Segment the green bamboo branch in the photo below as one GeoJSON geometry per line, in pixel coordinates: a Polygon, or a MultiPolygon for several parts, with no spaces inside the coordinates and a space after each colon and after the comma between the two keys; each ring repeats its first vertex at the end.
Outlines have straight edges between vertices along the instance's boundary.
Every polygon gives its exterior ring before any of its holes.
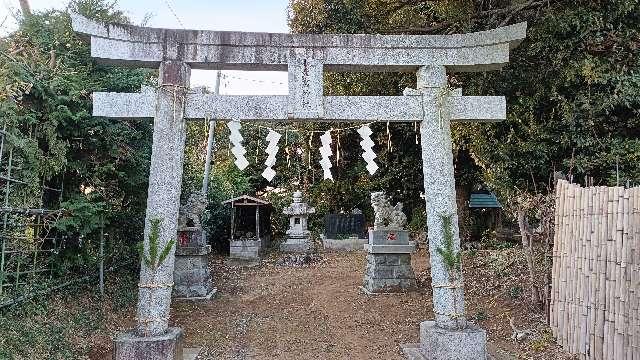
{"type": "Polygon", "coordinates": [[[146,266],[154,271],[165,261],[169,253],[176,242],[175,239],[168,241],[166,245],[159,252],[159,235],[162,219],[150,219],[151,225],[149,236],[149,247],[148,254],[145,253],[144,242],[138,242],[138,248],[143,262],[146,266]]]}
{"type": "Polygon", "coordinates": [[[460,251],[456,251],[454,245],[454,237],[452,227],[452,215],[441,215],[443,227],[443,238],[444,236],[443,246],[436,249],[438,254],[442,257],[445,265],[450,274],[455,274],[461,267],[461,255],[460,251]]]}

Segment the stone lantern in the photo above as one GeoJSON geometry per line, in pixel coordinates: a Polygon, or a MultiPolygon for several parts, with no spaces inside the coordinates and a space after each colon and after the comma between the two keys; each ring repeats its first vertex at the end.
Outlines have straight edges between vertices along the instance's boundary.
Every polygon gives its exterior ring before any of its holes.
{"type": "Polygon", "coordinates": [[[290,219],[289,224],[289,228],[286,233],[287,235],[286,241],[280,245],[280,250],[284,252],[297,253],[309,253],[314,251],[314,247],[310,237],[310,233],[308,229],[308,219],[309,215],[315,213],[315,208],[309,206],[307,203],[303,202],[303,197],[302,192],[298,190],[293,195],[293,201],[288,207],[283,210],[284,214],[289,215],[290,219]]]}

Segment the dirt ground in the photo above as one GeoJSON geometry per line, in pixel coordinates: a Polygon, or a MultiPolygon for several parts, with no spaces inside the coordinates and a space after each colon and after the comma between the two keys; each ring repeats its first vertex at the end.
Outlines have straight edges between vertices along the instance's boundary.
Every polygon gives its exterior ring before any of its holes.
{"type": "MultiPolygon", "coordinates": [[[[219,295],[212,301],[195,303],[187,301],[173,302],[172,323],[183,328],[186,334],[185,347],[203,347],[198,359],[401,359],[400,343],[419,342],[418,326],[421,321],[433,318],[426,254],[422,251],[412,257],[420,290],[404,294],[368,296],[359,291],[366,260],[364,253],[322,253],[319,261],[305,267],[287,267],[276,265],[278,259],[275,255],[265,260],[261,266],[248,268],[224,266],[224,259],[219,257],[211,260],[219,295]]],[[[571,359],[559,352],[540,312],[527,305],[526,287],[522,281],[525,277],[524,260],[517,249],[479,251],[472,255],[465,254],[465,276],[468,318],[487,330],[493,353],[497,351],[499,359],[571,359]],[[518,329],[527,330],[530,334],[521,343],[511,340],[510,316],[518,329]]],[[[118,325],[124,328],[133,326],[130,319],[118,325]]]]}

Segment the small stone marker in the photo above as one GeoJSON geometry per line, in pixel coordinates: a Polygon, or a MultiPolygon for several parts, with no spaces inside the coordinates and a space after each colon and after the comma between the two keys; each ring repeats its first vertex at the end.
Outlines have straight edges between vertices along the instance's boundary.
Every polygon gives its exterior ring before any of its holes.
{"type": "Polygon", "coordinates": [[[289,228],[286,233],[287,235],[286,241],[280,245],[280,250],[284,252],[295,253],[311,253],[315,251],[313,243],[310,237],[310,233],[308,229],[308,219],[309,215],[315,213],[315,208],[309,206],[307,203],[303,202],[303,196],[301,191],[296,191],[293,195],[293,201],[290,206],[284,209],[283,213],[290,216],[289,228]]]}
{"type": "Polygon", "coordinates": [[[411,253],[415,251],[415,244],[409,241],[408,231],[404,229],[406,222],[406,216],[401,212],[402,204],[398,203],[394,208],[390,205],[388,197],[383,192],[371,193],[371,201],[374,208],[375,216],[374,228],[369,231],[369,242],[364,246],[367,251],[367,264],[362,289],[367,293],[383,293],[404,292],[415,287],[416,283],[414,274],[411,264],[411,253]]]}
{"type": "Polygon", "coordinates": [[[326,214],[324,220],[325,228],[322,240],[325,250],[340,251],[362,251],[364,245],[368,243],[368,235],[366,225],[365,217],[359,209],[353,209],[351,213],[339,214],[326,214]]]}

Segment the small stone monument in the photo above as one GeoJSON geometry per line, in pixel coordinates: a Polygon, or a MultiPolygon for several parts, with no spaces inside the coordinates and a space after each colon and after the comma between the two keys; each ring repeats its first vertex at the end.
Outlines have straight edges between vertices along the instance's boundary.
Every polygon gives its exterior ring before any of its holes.
{"type": "Polygon", "coordinates": [[[206,235],[201,225],[200,218],[206,208],[207,202],[205,195],[198,193],[192,193],[185,204],[179,208],[177,243],[175,255],[174,276],[174,288],[173,295],[178,298],[198,300],[199,299],[210,299],[216,291],[213,286],[208,265],[208,256],[211,251],[211,246],[207,244],[206,235]]]}
{"type": "Polygon", "coordinates": [[[309,215],[315,213],[315,208],[309,206],[307,203],[303,202],[303,196],[300,190],[294,192],[293,197],[293,201],[288,207],[283,210],[283,213],[290,216],[289,228],[286,233],[287,235],[286,241],[280,245],[280,250],[284,252],[295,253],[310,253],[315,251],[314,246],[310,237],[310,233],[308,229],[308,219],[309,215]]]}
{"type": "Polygon", "coordinates": [[[403,292],[414,288],[416,284],[415,277],[411,264],[411,253],[415,251],[415,244],[409,241],[408,231],[404,229],[407,221],[406,216],[402,211],[402,203],[397,203],[395,207],[391,206],[389,199],[383,192],[376,192],[371,194],[371,203],[375,212],[374,228],[369,230],[369,242],[364,246],[367,253],[367,264],[362,288],[367,294],[382,293],[403,292]]]}
{"type": "Polygon", "coordinates": [[[349,213],[327,214],[324,219],[325,230],[322,236],[323,245],[325,250],[338,251],[362,251],[364,245],[368,243],[368,238],[365,217],[361,210],[356,208],[349,213]]]}

